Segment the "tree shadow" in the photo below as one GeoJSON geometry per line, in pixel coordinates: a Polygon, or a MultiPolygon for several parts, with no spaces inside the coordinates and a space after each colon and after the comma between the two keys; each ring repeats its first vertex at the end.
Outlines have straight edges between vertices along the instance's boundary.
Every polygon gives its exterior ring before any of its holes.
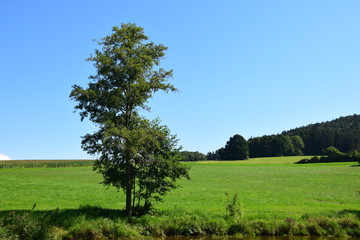
{"type": "Polygon", "coordinates": [[[125,210],[109,209],[104,208],[96,206],[81,206],[77,209],[59,209],[59,208],[52,210],[6,210],[0,211],[0,220],[9,216],[18,215],[30,214],[38,219],[42,219],[55,226],[71,226],[80,217],[84,218],[88,220],[95,220],[101,218],[106,218],[110,219],[114,221],[119,220],[123,220],[127,221],[127,219],[125,210]]]}
{"type": "Polygon", "coordinates": [[[360,210],[355,210],[345,209],[341,211],[338,213],[342,216],[343,215],[350,214],[355,215],[359,220],[360,218],[360,210]]]}
{"type": "Polygon", "coordinates": [[[360,164],[356,165],[352,165],[349,167],[360,167],[360,164]]]}

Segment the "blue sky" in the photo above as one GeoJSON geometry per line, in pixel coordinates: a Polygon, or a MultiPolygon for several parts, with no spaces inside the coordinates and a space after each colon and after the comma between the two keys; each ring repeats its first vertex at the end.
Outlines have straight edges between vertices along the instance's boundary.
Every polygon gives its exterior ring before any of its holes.
{"type": "Polygon", "coordinates": [[[183,150],[206,152],[223,147],[231,135],[240,134],[246,138],[278,133],[307,124],[331,120],[346,115],[359,114],[360,90],[360,1],[309,1],[248,0],[218,1],[155,1],[140,0],[134,1],[113,0],[101,1],[36,1],[15,0],[0,2],[0,55],[0,153],[14,159],[75,159],[90,158],[80,147],[81,136],[96,129],[90,122],[81,122],[77,113],[73,113],[74,103],[68,97],[73,84],[85,86],[94,70],[92,64],[84,60],[99,47],[91,40],[101,38],[111,33],[112,26],[132,22],[142,27],[153,42],[165,44],[169,48],[162,64],[165,69],[174,69],[173,84],[179,89],[180,93],[158,94],[148,103],[153,110],[145,115],[150,118],[159,117],[180,139],[183,150]]]}

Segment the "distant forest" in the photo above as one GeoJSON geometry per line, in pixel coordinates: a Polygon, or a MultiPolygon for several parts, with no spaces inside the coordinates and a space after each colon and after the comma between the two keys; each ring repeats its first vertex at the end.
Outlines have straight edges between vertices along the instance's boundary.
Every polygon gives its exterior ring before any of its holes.
{"type": "Polygon", "coordinates": [[[341,117],[334,120],[320,123],[312,124],[305,126],[282,132],[281,134],[271,135],[266,135],[259,137],[251,138],[246,141],[241,135],[237,134],[231,137],[227,142],[225,146],[206,155],[198,152],[182,152],[184,161],[215,160],[243,160],[248,158],[261,157],[287,156],[300,155],[324,155],[327,148],[332,146],[338,149],[342,152],[348,152],[356,150],[360,151],[360,115],[356,115],[341,117]]]}
{"type": "Polygon", "coordinates": [[[322,155],[327,147],[332,146],[338,149],[342,152],[347,152],[355,150],[360,150],[360,115],[356,115],[341,117],[332,121],[325,122],[313,124],[304,127],[300,127],[292,130],[282,132],[283,135],[293,136],[297,135],[301,137],[305,145],[303,151],[304,155],[322,155]]]}

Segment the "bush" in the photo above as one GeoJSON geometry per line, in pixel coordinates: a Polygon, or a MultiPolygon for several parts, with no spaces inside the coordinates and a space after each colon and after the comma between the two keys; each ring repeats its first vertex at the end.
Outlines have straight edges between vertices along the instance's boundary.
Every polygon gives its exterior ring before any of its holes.
{"type": "Polygon", "coordinates": [[[205,233],[202,229],[203,224],[200,218],[199,218],[195,216],[182,216],[180,217],[176,217],[165,222],[164,230],[164,234],[167,236],[174,236],[179,235],[190,236],[194,236],[205,235],[205,233]]]}
{"type": "Polygon", "coordinates": [[[232,217],[237,218],[235,219],[240,219],[243,215],[242,203],[238,201],[238,194],[234,194],[233,198],[229,198],[228,194],[227,193],[228,199],[226,205],[226,210],[229,216],[232,217]]]}
{"type": "Polygon", "coordinates": [[[2,227],[0,223],[0,239],[8,239],[8,236],[6,228],[2,227]]]}
{"type": "Polygon", "coordinates": [[[41,221],[36,218],[32,213],[33,212],[22,213],[18,215],[14,212],[12,212],[6,216],[3,222],[3,227],[7,230],[7,234],[17,239],[22,240],[39,240],[46,239],[48,234],[49,227],[46,225],[46,221],[41,221]]]}
{"type": "Polygon", "coordinates": [[[299,164],[314,163],[319,163],[321,162],[321,158],[317,156],[312,157],[311,159],[307,159],[307,158],[301,160],[297,162],[294,163],[299,164]]]}
{"type": "Polygon", "coordinates": [[[360,236],[360,222],[355,215],[349,214],[347,214],[338,220],[338,223],[346,234],[350,236],[360,236]]]}
{"type": "Polygon", "coordinates": [[[326,217],[322,217],[324,218],[319,218],[317,221],[318,226],[320,226],[326,233],[326,235],[337,236],[342,235],[340,227],[338,223],[335,219],[330,219],[326,217]]]}
{"type": "Polygon", "coordinates": [[[209,221],[204,224],[203,229],[207,235],[226,235],[228,231],[228,227],[226,222],[222,219],[215,219],[209,221]]]}
{"type": "Polygon", "coordinates": [[[78,223],[73,226],[63,238],[65,240],[69,240],[84,239],[89,240],[112,239],[117,239],[127,237],[138,236],[137,232],[132,229],[122,222],[113,221],[107,218],[99,218],[94,220],[83,218],[78,219],[78,223]]]}
{"type": "Polygon", "coordinates": [[[317,163],[336,162],[359,162],[360,164],[360,153],[356,150],[345,154],[345,153],[340,152],[339,150],[334,147],[328,147],[325,151],[327,155],[327,156],[320,157],[316,156],[311,158],[312,159],[303,159],[295,163],[298,163],[296,164],[313,163],[317,163]]]}
{"type": "Polygon", "coordinates": [[[239,221],[229,226],[228,234],[232,235],[239,234],[250,235],[254,235],[254,233],[249,223],[245,221],[239,221]]]}

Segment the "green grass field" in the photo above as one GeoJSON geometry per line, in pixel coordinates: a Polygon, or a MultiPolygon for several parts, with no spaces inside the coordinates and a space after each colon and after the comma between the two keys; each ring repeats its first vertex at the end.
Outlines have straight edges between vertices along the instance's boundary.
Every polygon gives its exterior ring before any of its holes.
{"type": "MultiPolygon", "coordinates": [[[[244,161],[214,162],[204,162],[184,163],[191,166],[191,181],[183,180],[179,182],[182,187],[171,192],[167,195],[164,202],[156,204],[155,208],[162,210],[182,209],[188,211],[199,211],[214,214],[225,214],[226,194],[238,194],[247,218],[300,217],[306,214],[328,214],[341,211],[360,212],[360,197],[357,193],[360,189],[360,167],[352,167],[353,163],[340,163],[299,165],[291,164],[303,157],[283,157],[279,158],[263,158],[244,161]]],[[[120,209],[124,208],[125,201],[123,192],[117,192],[114,188],[106,189],[100,184],[101,176],[92,171],[90,167],[70,167],[66,168],[24,168],[0,169],[0,210],[10,210],[31,209],[36,203],[36,210],[71,209],[76,209],[80,206],[90,205],[113,209],[120,209]]]]}
{"type": "MultiPolygon", "coordinates": [[[[123,210],[125,203],[124,194],[112,188],[106,189],[100,184],[101,176],[92,171],[91,166],[66,167],[60,162],[53,163],[48,162],[40,167],[36,164],[24,162],[25,165],[7,166],[5,164],[21,164],[13,162],[3,163],[0,173],[0,239],[55,239],[59,240],[100,239],[110,239],[137,238],[141,236],[170,236],[183,235],[187,236],[220,235],[280,235],[353,236],[360,237],[360,177],[360,168],[352,163],[292,164],[303,157],[283,157],[279,158],[261,158],[242,161],[200,162],[182,163],[191,166],[190,174],[192,179],[179,181],[182,187],[170,192],[162,203],[156,203],[154,212],[137,218],[126,218],[123,210]],[[226,202],[237,193],[242,204],[244,216],[232,217],[226,211],[226,202]]],[[[70,162],[68,166],[77,166],[70,162]]]]}

